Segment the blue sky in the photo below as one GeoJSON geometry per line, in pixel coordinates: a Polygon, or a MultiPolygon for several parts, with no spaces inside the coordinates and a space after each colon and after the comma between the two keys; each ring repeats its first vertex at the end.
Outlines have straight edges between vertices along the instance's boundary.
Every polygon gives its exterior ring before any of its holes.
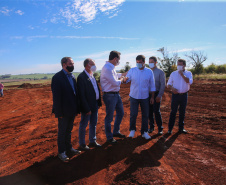
{"type": "Polygon", "coordinates": [[[135,66],[135,59],[138,54],[144,54],[147,59],[151,56],[162,56],[157,50],[162,47],[166,47],[170,53],[177,52],[181,58],[185,58],[184,54],[191,52],[192,50],[204,52],[208,56],[208,60],[204,64],[205,66],[211,63],[220,64],[226,64],[226,1],[178,0],[153,1],[149,0],[138,1],[132,0],[73,0],[69,1],[63,0],[0,0],[0,75],[7,74],[52,73],[58,72],[61,68],[60,61],[62,57],[67,56],[72,57],[75,63],[75,71],[80,73],[83,69],[83,60],[89,57],[96,61],[97,69],[100,70],[106,61],[111,50],[117,50],[121,52],[121,62],[117,69],[122,68],[128,60],[131,66],[135,66]]]}

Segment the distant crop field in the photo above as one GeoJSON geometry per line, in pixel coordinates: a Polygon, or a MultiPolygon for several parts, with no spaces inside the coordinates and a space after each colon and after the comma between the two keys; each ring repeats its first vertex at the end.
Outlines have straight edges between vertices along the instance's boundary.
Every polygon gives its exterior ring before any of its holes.
{"type": "Polygon", "coordinates": [[[4,82],[5,89],[6,88],[12,86],[19,86],[23,84],[23,83],[36,84],[49,84],[51,83],[51,79],[47,79],[43,80],[26,80],[12,81],[4,82]]]}
{"type": "Polygon", "coordinates": [[[218,80],[222,79],[226,79],[226,74],[202,74],[198,75],[194,75],[194,79],[220,79],[218,80]]]}
{"type": "MultiPolygon", "coordinates": [[[[42,73],[44,74],[26,74],[16,75],[12,75],[8,78],[7,79],[15,80],[20,79],[51,79],[54,75],[56,73],[50,73],[46,74],[42,73]]],[[[77,72],[72,74],[76,75],[75,76],[77,79],[77,77],[80,73],[81,72],[77,72]]]]}

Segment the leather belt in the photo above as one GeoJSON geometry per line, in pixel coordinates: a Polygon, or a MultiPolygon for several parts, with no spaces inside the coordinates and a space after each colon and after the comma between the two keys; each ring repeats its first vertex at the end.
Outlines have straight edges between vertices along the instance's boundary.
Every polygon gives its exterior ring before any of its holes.
{"type": "Polygon", "coordinates": [[[118,94],[119,92],[120,91],[116,92],[102,92],[105,94],[118,94]]]}
{"type": "Polygon", "coordinates": [[[178,95],[183,95],[188,93],[186,92],[184,93],[178,93],[178,95]]]}

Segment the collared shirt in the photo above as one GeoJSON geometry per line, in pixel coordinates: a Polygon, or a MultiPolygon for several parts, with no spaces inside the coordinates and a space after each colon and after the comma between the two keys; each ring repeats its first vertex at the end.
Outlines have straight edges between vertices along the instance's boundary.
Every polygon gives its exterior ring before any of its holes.
{"type": "Polygon", "coordinates": [[[71,86],[75,94],[76,94],[74,85],[73,78],[75,79],[74,75],[72,73],[68,73],[63,69],[64,72],[67,77],[67,79],[68,79],[71,86]]]}
{"type": "Polygon", "coordinates": [[[165,73],[160,69],[156,67],[152,70],[154,75],[155,81],[156,92],[157,91],[159,91],[158,96],[158,97],[162,97],[162,96],[164,93],[166,82],[165,77],[165,73]]]}
{"type": "Polygon", "coordinates": [[[114,65],[107,61],[105,65],[103,67],[101,71],[100,80],[101,87],[103,92],[118,92],[120,89],[121,82],[122,81],[118,80],[121,76],[121,73],[116,73],[114,65]]]}
{"type": "Polygon", "coordinates": [[[190,87],[190,86],[193,82],[192,73],[189,71],[185,70],[183,73],[188,79],[189,77],[189,83],[186,83],[185,81],[179,73],[178,70],[173,72],[172,72],[168,81],[167,85],[171,85],[172,86],[178,90],[178,93],[184,93],[188,91],[189,91],[190,87]]]}
{"type": "Polygon", "coordinates": [[[99,92],[96,81],[93,75],[92,73],[92,75],[90,74],[85,70],[84,70],[87,75],[89,78],[89,79],[91,82],[95,91],[96,95],[96,100],[100,99],[99,98],[99,92]]]}
{"type": "Polygon", "coordinates": [[[149,97],[149,93],[150,91],[152,92],[156,90],[155,86],[155,82],[153,73],[151,69],[145,67],[143,70],[141,70],[136,67],[134,67],[129,70],[126,76],[128,78],[127,82],[131,81],[130,91],[130,95],[132,98],[139,99],[146,99],[149,97]]]}

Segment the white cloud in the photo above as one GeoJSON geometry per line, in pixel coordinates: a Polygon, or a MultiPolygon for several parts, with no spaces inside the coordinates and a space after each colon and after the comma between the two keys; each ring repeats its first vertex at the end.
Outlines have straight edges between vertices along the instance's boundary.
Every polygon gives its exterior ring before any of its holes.
{"type": "Polygon", "coordinates": [[[34,27],[30,25],[27,27],[32,30],[34,29],[34,27]]]}
{"type": "Polygon", "coordinates": [[[136,40],[140,38],[134,38],[118,37],[113,37],[97,36],[51,36],[50,38],[65,39],[113,39],[128,40],[136,40]]]}
{"type": "Polygon", "coordinates": [[[5,15],[5,16],[9,16],[9,14],[12,10],[7,7],[1,7],[0,12],[1,13],[5,15]]]}
{"type": "Polygon", "coordinates": [[[13,40],[14,39],[23,39],[25,37],[21,36],[13,36],[9,38],[13,40]]]}
{"type": "Polygon", "coordinates": [[[6,16],[10,16],[11,13],[14,13],[19,15],[23,15],[25,13],[23,11],[19,10],[14,11],[14,7],[13,9],[11,9],[6,6],[7,7],[1,7],[0,10],[0,14],[2,14],[6,16]]]}
{"type": "Polygon", "coordinates": [[[80,22],[85,23],[89,23],[93,21],[96,17],[98,14],[103,13],[111,18],[115,16],[117,16],[119,6],[126,0],[74,0],[71,2],[67,3],[65,7],[61,9],[60,8],[60,12],[59,16],[54,16],[51,20],[51,22],[56,23],[58,19],[59,20],[66,22],[70,26],[74,26],[74,24],[78,24],[80,22]]]}
{"type": "Polygon", "coordinates": [[[28,36],[27,39],[29,42],[33,40],[33,39],[42,38],[47,38],[49,36],[45,35],[39,35],[35,36],[28,36]]]}
{"type": "Polygon", "coordinates": [[[23,15],[25,13],[20,10],[18,10],[14,12],[19,15],[23,15]]]}

